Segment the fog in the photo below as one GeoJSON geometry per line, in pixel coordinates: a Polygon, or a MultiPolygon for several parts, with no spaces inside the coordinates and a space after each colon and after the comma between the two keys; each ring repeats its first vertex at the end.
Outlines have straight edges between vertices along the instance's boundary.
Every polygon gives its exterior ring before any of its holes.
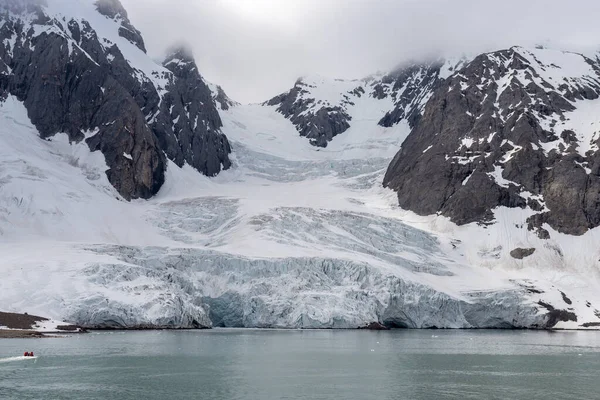
{"type": "Polygon", "coordinates": [[[600,2],[591,0],[573,0],[569,2],[553,0],[508,0],[498,1],[476,0],[121,0],[135,26],[142,31],[150,54],[159,59],[172,43],[184,41],[193,49],[201,73],[210,81],[221,85],[230,96],[239,102],[260,102],[289,89],[300,75],[315,74],[339,78],[359,78],[378,71],[386,71],[405,61],[433,55],[457,56],[482,52],[518,45],[531,46],[538,44],[575,51],[585,52],[600,48],[600,2]]]}

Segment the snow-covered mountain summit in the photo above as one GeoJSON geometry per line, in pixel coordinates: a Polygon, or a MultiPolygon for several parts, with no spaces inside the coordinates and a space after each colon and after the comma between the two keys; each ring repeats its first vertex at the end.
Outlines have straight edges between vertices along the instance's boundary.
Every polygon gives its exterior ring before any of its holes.
{"type": "Polygon", "coordinates": [[[591,124],[597,95],[596,60],[568,53],[514,48],[462,61],[407,64],[393,72],[353,82],[305,77],[290,91],[262,105],[240,105],[229,99],[222,89],[205,81],[188,49],[175,47],[160,64],[147,57],[144,42],[118,1],[66,0],[26,1],[0,0],[0,55],[0,302],[6,310],[40,314],[90,327],[213,327],[356,328],[376,321],[391,327],[504,328],[592,328],[600,325],[599,232],[593,221],[596,138],[591,124]],[[591,189],[566,186],[561,179],[577,181],[583,172],[591,189]],[[584,201],[553,202],[555,194],[586,196],[584,201]],[[582,209],[588,225],[568,216],[582,209]],[[582,236],[569,235],[570,230],[585,227],[582,236]],[[381,187],[387,170],[386,184],[399,193],[381,187]],[[141,197],[148,201],[121,201],[141,197]]]}
{"type": "Polygon", "coordinates": [[[214,175],[230,165],[227,139],[220,130],[220,120],[210,90],[204,83],[197,70],[192,69],[187,73],[158,65],[147,55],[141,34],[131,25],[126,12],[118,0],[47,0],[22,3],[9,0],[1,0],[0,7],[5,10],[0,27],[0,97],[11,95],[22,101],[32,122],[45,139],[63,131],[71,141],[85,140],[92,150],[99,150],[104,154],[108,167],[107,174],[110,182],[125,199],[148,198],[157,193],[164,181],[164,172],[167,165],[165,154],[179,166],[186,162],[205,174],[214,175]],[[197,106],[184,110],[176,98],[197,106]]]}
{"type": "Polygon", "coordinates": [[[453,71],[463,64],[466,60],[456,60],[448,61],[438,60],[425,63],[406,63],[387,74],[374,75],[360,80],[329,79],[318,76],[300,78],[292,89],[266,102],[267,106],[273,106],[296,126],[301,136],[309,138],[312,145],[326,147],[333,138],[349,129],[356,114],[364,115],[368,108],[375,111],[368,116],[375,119],[374,123],[384,127],[391,127],[405,120],[412,128],[418,120],[425,105],[439,84],[453,71]],[[377,113],[382,108],[387,112],[382,116],[377,113]]]}
{"type": "Polygon", "coordinates": [[[600,91],[600,63],[579,54],[547,49],[528,49],[515,47],[507,50],[481,55],[444,82],[427,105],[422,119],[406,140],[386,175],[385,184],[397,191],[401,207],[423,214],[441,213],[459,224],[494,220],[493,210],[498,207],[521,208],[531,213],[525,223],[542,237],[549,237],[548,226],[563,233],[580,235],[600,225],[600,160],[597,110],[600,91]]]}

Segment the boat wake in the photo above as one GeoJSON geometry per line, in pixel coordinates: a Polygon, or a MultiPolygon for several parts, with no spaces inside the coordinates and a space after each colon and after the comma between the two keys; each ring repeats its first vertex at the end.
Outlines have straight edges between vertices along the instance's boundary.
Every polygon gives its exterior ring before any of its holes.
{"type": "Polygon", "coordinates": [[[31,360],[36,360],[37,358],[37,356],[29,357],[22,356],[18,356],[16,357],[0,358],[0,363],[7,363],[20,361],[31,360]]]}

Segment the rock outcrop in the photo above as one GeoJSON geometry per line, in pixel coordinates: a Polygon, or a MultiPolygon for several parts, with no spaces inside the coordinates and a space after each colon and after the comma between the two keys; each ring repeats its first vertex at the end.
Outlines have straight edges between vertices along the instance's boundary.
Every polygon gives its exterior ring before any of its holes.
{"type": "Polygon", "coordinates": [[[535,248],[516,248],[510,252],[511,257],[515,258],[516,259],[521,260],[530,256],[534,254],[536,250],[535,248]]]}
{"type": "MultiPolygon", "coordinates": [[[[389,128],[405,120],[413,127],[421,116],[424,105],[445,77],[464,61],[448,61],[438,60],[424,63],[405,63],[389,74],[369,77],[361,80],[332,80],[319,77],[308,77],[299,79],[291,90],[268,101],[265,105],[277,107],[277,111],[286,117],[295,125],[301,136],[309,138],[311,144],[324,148],[336,136],[342,134],[350,128],[356,112],[363,114],[364,102],[358,103],[361,99],[371,99],[373,103],[382,102],[374,108],[385,106],[388,110],[383,117],[378,117],[378,125],[389,128]]],[[[373,129],[377,128],[374,122],[373,129]]]]}
{"type": "Polygon", "coordinates": [[[125,199],[148,198],[156,194],[164,182],[167,156],[180,166],[186,162],[210,177],[230,166],[229,158],[230,148],[226,137],[220,132],[221,122],[211,93],[188,54],[188,68],[167,69],[154,63],[145,53],[145,45],[140,33],[131,24],[124,9],[118,0],[90,0],[72,4],[73,10],[63,10],[64,2],[53,0],[26,1],[0,0],[0,95],[12,94],[23,102],[33,123],[45,139],[64,131],[74,143],[85,139],[92,151],[101,151],[105,156],[109,181],[125,199]]]}
{"type": "Polygon", "coordinates": [[[422,118],[408,137],[389,167],[383,184],[397,192],[400,206],[423,215],[439,213],[449,217],[458,224],[493,221],[496,207],[527,208],[533,214],[527,221],[531,230],[535,229],[542,238],[548,238],[548,231],[542,227],[544,223],[563,233],[580,235],[600,224],[600,139],[593,125],[598,119],[590,107],[600,94],[600,65],[591,59],[578,54],[542,49],[528,50],[517,47],[506,50],[481,55],[455,73],[439,86],[427,104],[422,118]]]}
{"type": "Polygon", "coordinates": [[[129,20],[127,12],[120,2],[119,0],[96,0],[96,6],[99,13],[113,20],[119,21],[121,25],[118,30],[119,36],[120,36],[126,39],[136,46],[145,53],[146,49],[141,33],[133,26],[129,20]]]}
{"type": "Polygon", "coordinates": [[[222,122],[213,99],[213,95],[210,89],[201,77],[191,52],[182,46],[172,50],[162,65],[174,74],[175,80],[167,86],[168,93],[166,93],[160,106],[160,112],[151,125],[168,157],[180,167],[187,163],[208,176],[213,176],[219,173],[222,168],[228,169],[231,165],[228,155],[231,151],[229,143],[226,137],[220,130],[222,122]]]}
{"type": "MultiPolygon", "coordinates": [[[[317,88],[316,84],[304,79],[299,79],[293,89],[270,100],[265,104],[271,106],[277,106],[277,110],[296,126],[301,136],[309,138],[311,144],[320,147],[325,147],[336,136],[346,131],[350,126],[351,117],[347,112],[346,107],[352,104],[349,93],[340,93],[340,98],[333,101],[316,98],[311,94],[311,89],[317,88]]],[[[364,92],[357,92],[358,96],[364,92]]]]}
{"type": "Polygon", "coordinates": [[[390,111],[379,121],[379,126],[390,127],[404,120],[408,122],[410,126],[414,127],[421,117],[425,105],[437,87],[442,83],[446,76],[465,61],[450,61],[438,60],[426,63],[410,63],[403,65],[381,79],[372,86],[372,96],[381,99],[391,96],[395,107],[390,111]]]}

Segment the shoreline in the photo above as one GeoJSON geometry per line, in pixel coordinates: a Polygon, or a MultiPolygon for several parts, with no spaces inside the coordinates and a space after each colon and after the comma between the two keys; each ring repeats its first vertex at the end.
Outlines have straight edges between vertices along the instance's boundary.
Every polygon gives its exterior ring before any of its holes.
{"type": "Polygon", "coordinates": [[[435,327],[415,329],[387,326],[380,322],[372,322],[356,328],[319,328],[251,327],[164,327],[143,325],[128,327],[89,327],[85,328],[80,326],[58,321],[52,321],[47,318],[23,313],[12,313],[0,312],[0,339],[19,339],[61,337],[65,337],[75,334],[81,334],[90,331],[104,332],[167,331],[218,331],[222,329],[231,330],[276,331],[316,331],[320,330],[327,331],[410,331],[415,330],[438,331],[475,331],[479,330],[522,331],[543,331],[547,332],[574,331],[600,331],[600,324],[583,324],[576,328],[529,327],[449,328],[439,328],[435,327]]]}
{"type": "Polygon", "coordinates": [[[40,332],[28,330],[0,330],[0,339],[37,339],[47,337],[49,337],[40,332]]]}
{"type": "Polygon", "coordinates": [[[69,324],[65,322],[52,320],[48,318],[43,317],[26,313],[18,313],[0,312],[0,339],[12,339],[16,338],[21,339],[38,338],[61,337],[57,335],[66,335],[76,333],[82,333],[86,331],[78,326],[69,324]]]}
{"type": "Polygon", "coordinates": [[[90,331],[44,331],[28,330],[6,329],[0,329],[0,339],[31,339],[54,338],[65,338],[69,337],[73,335],[77,335],[87,333],[90,331]]]}
{"type": "Polygon", "coordinates": [[[262,331],[266,332],[273,331],[289,332],[308,331],[332,331],[345,332],[349,331],[384,332],[436,331],[524,331],[554,333],[563,332],[598,332],[600,329],[544,329],[522,328],[517,329],[501,328],[454,328],[432,329],[389,329],[385,330],[377,329],[351,328],[343,329],[320,329],[316,328],[312,329],[294,328],[236,328],[218,327],[216,328],[203,329],[193,328],[166,328],[122,329],[91,329],[83,331],[62,331],[42,332],[30,330],[0,329],[0,340],[5,339],[33,339],[56,338],[66,338],[74,335],[78,335],[93,332],[119,332],[123,333],[128,332],[149,332],[153,331],[188,332],[196,331],[201,332],[236,331],[262,331]]]}

